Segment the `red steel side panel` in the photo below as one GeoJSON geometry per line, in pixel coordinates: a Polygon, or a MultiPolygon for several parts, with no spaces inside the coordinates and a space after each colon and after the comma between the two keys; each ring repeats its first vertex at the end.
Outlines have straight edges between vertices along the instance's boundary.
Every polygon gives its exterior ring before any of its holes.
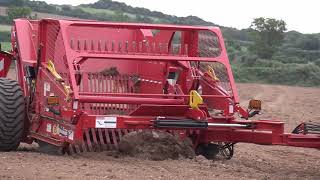
{"type": "Polygon", "coordinates": [[[19,20],[15,20],[15,29],[16,33],[15,34],[16,38],[18,41],[18,50],[21,61],[27,61],[31,60],[36,61],[36,56],[37,58],[36,51],[36,42],[37,44],[35,37],[38,37],[37,33],[37,29],[34,29],[33,25],[30,22],[30,21],[22,19],[17,19],[19,20]]]}
{"type": "Polygon", "coordinates": [[[26,65],[35,66],[37,58],[37,51],[36,49],[38,45],[38,21],[30,21],[26,19],[18,19],[14,21],[14,24],[12,34],[13,54],[19,58],[19,61],[17,61],[17,79],[22,88],[24,92],[24,95],[27,95],[27,88],[23,76],[24,78],[24,65],[26,65]]]}

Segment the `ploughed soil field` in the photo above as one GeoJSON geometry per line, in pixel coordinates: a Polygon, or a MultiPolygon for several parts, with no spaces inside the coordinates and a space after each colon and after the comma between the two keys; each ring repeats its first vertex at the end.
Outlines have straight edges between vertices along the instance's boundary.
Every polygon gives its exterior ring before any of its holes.
{"type": "MultiPolygon", "coordinates": [[[[17,152],[0,152],[0,179],[140,179],[253,179],[320,179],[320,151],[315,149],[275,146],[265,146],[240,143],[235,145],[235,156],[230,160],[225,160],[219,159],[211,161],[199,156],[193,159],[187,159],[156,161],[146,160],[123,156],[114,156],[107,152],[97,153],[86,153],[69,156],[55,156],[44,154],[37,152],[36,146],[27,147],[22,144],[17,152]]],[[[263,114],[255,117],[257,119],[277,119],[282,120],[287,123],[286,131],[289,132],[302,121],[320,122],[320,88],[309,88],[253,84],[238,84],[239,91],[243,106],[247,106],[247,103],[250,98],[257,98],[263,100],[263,114]]]]}

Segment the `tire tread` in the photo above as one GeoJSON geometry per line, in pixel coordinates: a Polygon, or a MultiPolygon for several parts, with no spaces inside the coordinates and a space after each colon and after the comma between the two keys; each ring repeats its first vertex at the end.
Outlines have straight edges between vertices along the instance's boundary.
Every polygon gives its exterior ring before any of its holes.
{"type": "Polygon", "coordinates": [[[0,78],[0,151],[9,151],[16,150],[19,145],[24,131],[25,109],[24,99],[22,91],[17,81],[5,78],[0,78]]]}

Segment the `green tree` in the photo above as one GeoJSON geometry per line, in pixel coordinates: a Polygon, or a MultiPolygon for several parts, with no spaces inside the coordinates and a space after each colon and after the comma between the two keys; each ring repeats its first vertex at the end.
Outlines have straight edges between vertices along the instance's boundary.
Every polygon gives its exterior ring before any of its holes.
{"type": "Polygon", "coordinates": [[[11,7],[7,9],[7,15],[10,22],[11,22],[15,19],[20,18],[27,18],[31,16],[31,12],[32,12],[31,8],[27,7],[11,7]]]}
{"type": "Polygon", "coordinates": [[[72,9],[70,6],[66,5],[62,5],[62,9],[61,7],[62,11],[71,11],[72,9]]]}
{"type": "Polygon", "coordinates": [[[257,18],[252,22],[250,27],[252,31],[251,34],[254,41],[254,43],[251,47],[250,50],[257,54],[260,58],[270,59],[277,50],[280,45],[282,44],[284,37],[284,31],[286,31],[286,23],[282,20],[278,20],[270,18],[266,18],[260,17],[261,18],[257,18]]]}
{"type": "Polygon", "coordinates": [[[320,50],[320,38],[319,38],[312,34],[308,35],[306,35],[299,39],[299,41],[297,43],[297,47],[302,49],[305,50],[320,50]]]}
{"type": "Polygon", "coordinates": [[[15,6],[24,6],[25,4],[25,0],[12,0],[10,4],[10,5],[15,6]]]}
{"type": "Polygon", "coordinates": [[[129,21],[129,17],[120,11],[115,11],[115,12],[112,18],[113,18],[113,21],[119,21],[120,22],[129,21]]]}

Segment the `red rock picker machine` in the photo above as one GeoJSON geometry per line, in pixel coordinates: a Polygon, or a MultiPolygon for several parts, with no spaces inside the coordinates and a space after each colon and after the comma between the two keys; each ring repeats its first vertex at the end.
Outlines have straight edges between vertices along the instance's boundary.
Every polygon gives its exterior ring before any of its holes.
{"type": "Polygon", "coordinates": [[[124,135],[132,131],[149,129],[169,132],[182,138],[190,138],[196,153],[212,159],[220,150],[228,159],[232,157],[235,143],[242,142],[269,145],[281,145],[320,148],[320,126],[303,123],[291,133],[284,133],[284,122],[269,120],[247,120],[261,111],[261,100],[251,100],[248,109],[244,109],[239,106],[239,99],[221,31],[216,27],[203,27],[100,22],[92,21],[75,21],[46,19],[38,20],[16,19],[12,28],[12,50],[8,52],[0,52],[0,151],[16,150],[20,142],[32,143],[34,140],[40,144],[40,148],[49,145],[63,153],[74,153],[86,151],[98,151],[111,148],[117,148],[119,142],[124,135]],[[17,81],[6,78],[11,62],[15,62],[17,81]],[[236,119],[235,115],[240,115],[241,119],[236,119]]]}

